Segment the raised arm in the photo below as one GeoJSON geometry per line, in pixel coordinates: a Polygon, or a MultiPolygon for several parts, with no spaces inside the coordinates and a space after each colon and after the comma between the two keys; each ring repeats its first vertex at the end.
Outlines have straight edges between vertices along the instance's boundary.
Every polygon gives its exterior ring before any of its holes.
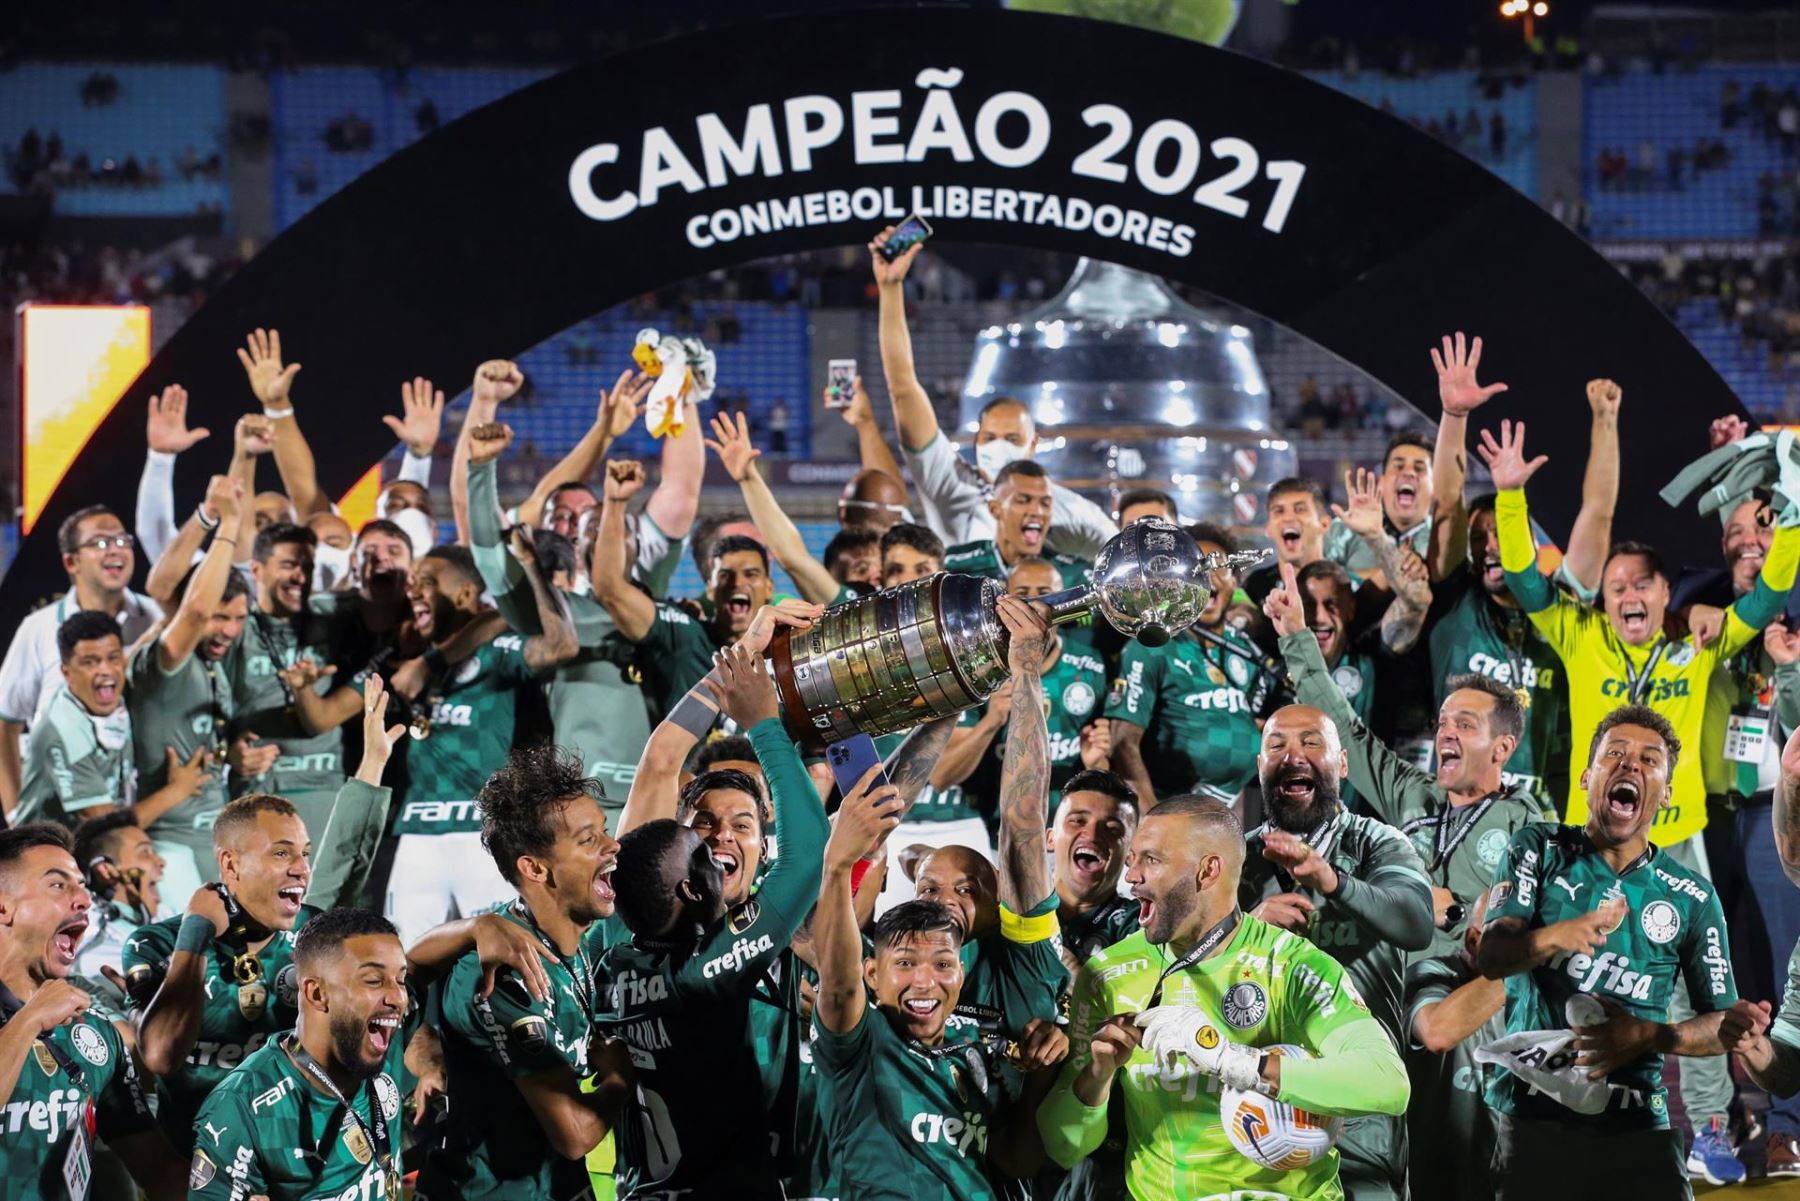
{"type": "Polygon", "coordinates": [[[291,395],[292,380],[301,367],[298,363],[284,365],[279,331],[256,329],[247,339],[248,350],[237,351],[253,391],[274,423],[273,455],[280,478],[301,523],[317,513],[330,511],[331,504],[318,487],[314,457],[300,427],[291,395]]]}
{"type": "Polygon", "coordinates": [[[705,468],[705,455],[697,402],[691,396],[687,402],[691,410],[681,434],[662,438],[660,482],[646,503],[644,514],[671,543],[689,536],[697,515],[705,468]]]}
{"type": "Polygon", "coordinates": [[[574,658],[579,651],[579,644],[567,603],[548,582],[535,556],[535,546],[531,529],[520,523],[512,532],[511,551],[523,570],[533,596],[538,633],[527,636],[521,649],[526,662],[534,671],[542,671],[574,658]]]}
{"type": "Polygon", "coordinates": [[[600,531],[594,542],[590,575],[596,599],[612,618],[621,635],[631,642],[641,642],[648,636],[656,620],[655,601],[630,581],[626,550],[627,535],[625,517],[629,501],[644,485],[644,475],[642,465],[635,461],[613,461],[607,463],[600,517],[600,531]]]}
{"type": "Polygon", "coordinates": [[[861,376],[857,376],[854,381],[851,404],[841,411],[841,415],[857,434],[860,465],[863,470],[880,470],[904,486],[906,477],[887,442],[874,413],[871,399],[864,387],[861,376]]]}
{"type": "Polygon", "coordinates": [[[877,250],[895,230],[890,225],[869,244],[872,268],[878,290],[879,338],[884,373],[902,448],[920,451],[941,433],[929,395],[918,380],[906,318],[903,282],[922,246],[914,245],[890,263],[877,250]]]}
{"type": "Polygon", "coordinates": [[[711,422],[713,436],[704,443],[713,450],[740,489],[750,516],[777,562],[792,576],[804,597],[817,604],[831,604],[841,587],[821,563],[808,552],[800,532],[783,510],[762,478],[754,460],[762,453],[751,444],[745,416],[740,412],[733,417],[725,414],[714,415],[711,422]]]}
{"type": "Polygon", "coordinates": [[[931,770],[930,783],[935,789],[946,789],[963,783],[973,775],[989,752],[995,740],[1005,728],[1011,711],[1013,683],[1010,679],[987,700],[977,721],[969,725],[958,724],[951,734],[944,752],[931,770]]]}
{"type": "MultiPolygon", "coordinates": [[[[199,888],[190,900],[162,979],[143,1009],[138,1028],[138,1048],[145,1066],[154,1074],[167,1077],[180,1069],[198,1039],[206,1002],[205,965],[212,943],[230,923],[220,892],[210,885],[199,888]]],[[[128,981],[132,978],[131,947],[127,948],[128,981]]]]}
{"type": "Polygon", "coordinates": [[[1563,561],[1568,574],[1583,590],[1598,591],[1611,540],[1612,524],[1617,500],[1620,466],[1618,419],[1622,394],[1619,385],[1609,379],[1588,380],[1585,393],[1592,412],[1589,452],[1583,481],[1582,504],[1570,533],[1563,561]]]}
{"type": "Polygon", "coordinates": [[[404,725],[386,725],[388,697],[380,674],[372,672],[365,679],[359,701],[362,713],[363,753],[356,773],[340,787],[314,854],[314,870],[304,899],[321,910],[356,901],[367,881],[385,829],[393,792],[381,782],[395,744],[405,731],[404,725]]]}
{"type": "Polygon", "coordinates": [[[401,382],[402,414],[399,418],[387,413],[381,419],[405,449],[405,456],[398,478],[410,481],[429,491],[432,459],[441,434],[445,397],[428,378],[416,377],[411,381],[401,382]]]}
{"type": "Polygon", "coordinates": [[[999,800],[999,899],[1002,906],[1016,914],[1027,914],[1050,893],[1046,864],[1046,829],[1048,825],[1049,747],[1041,674],[1049,630],[1041,607],[1003,593],[997,611],[1010,636],[1009,659],[1013,683],[999,800]]]}
{"type": "Polygon", "coordinates": [[[450,492],[458,542],[466,545],[469,541],[469,503],[467,475],[471,452],[471,439],[475,430],[493,424],[500,404],[515,395],[523,383],[523,375],[512,361],[490,360],[480,364],[474,374],[469,405],[454,448],[450,482],[450,492]]]}
{"type": "Polygon", "coordinates": [[[1359,536],[1366,547],[1374,554],[1394,599],[1384,613],[1380,627],[1383,644],[1396,655],[1408,652],[1419,638],[1431,601],[1429,582],[1415,556],[1396,545],[1386,534],[1376,476],[1364,468],[1344,472],[1349,509],[1332,504],[1333,515],[1359,536]]]}
{"type": "Polygon", "coordinates": [[[621,374],[613,389],[602,390],[593,423],[568,453],[541,478],[527,498],[517,506],[518,524],[534,528],[539,525],[549,497],[564,484],[581,483],[590,478],[612,443],[629,430],[653,381],[649,377],[627,370],[621,374]]]}
{"type": "Polygon", "coordinates": [[[1796,886],[1800,886],[1800,727],[1789,736],[1782,752],[1780,778],[1773,792],[1771,815],[1774,836],[1783,871],[1796,886]]]}
{"type": "Polygon", "coordinates": [[[945,753],[957,724],[955,715],[936,719],[914,728],[888,758],[885,767],[889,781],[894,785],[904,806],[903,813],[909,811],[926,786],[931,783],[933,766],[945,753]]]}
{"type": "Polygon", "coordinates": [[[208,485],[204,507],[216,514],[220,533],[214,536],[211,546],[192,578],[178,608],[158,637],[159,666],[166,672],[172,671],[186,661],[208,632],[212,616],[219,607],[237,549],[237,540],[225,531],[236,531],[240,509],[248,504],[240,481],[228,475],[213,476],[208,485]]]}
{"type": "Polygon", "coordinates": [[[871,768],[842,802],[825,849],[823,874],[812,929],[813,948],[819,979],[815,1000],[814,1018],[828,1033],[843,1034],[857,1027],[866,1012],[867,996],[862,969],[862,942],[853,904],[852,874],[858,861],[871,857],[887,835],[900,822],[902,806],[897,790],[890,784],[874,787],[879,769],[871,768]]]}
{"type": "Polygon", "coordinates": [[[1431,579],[1445,579],[1461,565],[1467,555],[1467,513],[1465,496],[1467,417],[1494,395],[1508,390],[1504,382],[1481,386],[1475,381],[1482,351],[1482,340],[1478,336],[1467,344],[1461,331],[1442,339],[1442,352],[1433,348],[1430,355],[1437,374],[1441,413],[1433,459],[1434,488],[1433,521],[1429,550],[1431,579]]]}
{"type": "Polygon", "coordinates": [[[185,416],[187,392],[180,384],[174,384],[150,398],[146,426],[147,456],[140,478],[134,527],[144,557],[154,563],[176,536],[173,472],[177,456],[211,434],[205,427],[187,428],[185,416]]]}
{"type": "Polygon", "coordinates": [[[1489,431],[1482,430],[1480,453],[1489,468],[1497,491],[1495,512],[1498,543],[1508,586],[1528,615],[1551,607],[1557,598],[1553,588],[1537,569],[1537,553],[1528,518],[1524,488],[1529,479],[1547,462],[1547,455],[1526,461],[1524,449],[1525,423],[1502,420],[1501,437],[1497,442],[1489,431]]]}

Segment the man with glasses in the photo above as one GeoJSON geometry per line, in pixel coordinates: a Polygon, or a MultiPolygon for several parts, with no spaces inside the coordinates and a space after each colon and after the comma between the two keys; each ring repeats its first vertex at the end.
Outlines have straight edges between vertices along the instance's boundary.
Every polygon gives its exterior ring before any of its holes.
{"type": "Polygon", "coordinates": [[[62,680],[57,633],[67,618],[80,611],[100,611],[118,620],[122,642],[128,647],[160,620],[163,612],[155,601],[127,587],[136,568],[135,541],[114,512],[97,504],[73,512],[58,528],[58,545],[71,587],[58,600],[35,611],[21,622],[0,666],[0,804],[9,812],[18,802],[22,778],[23,751],[22,736],[43,703],[62,680]]]}

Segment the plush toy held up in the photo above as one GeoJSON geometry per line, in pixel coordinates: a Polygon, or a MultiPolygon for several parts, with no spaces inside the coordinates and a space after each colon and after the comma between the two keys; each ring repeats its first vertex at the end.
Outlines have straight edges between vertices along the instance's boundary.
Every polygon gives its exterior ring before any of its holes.
{"type": "Polygon", "coordinates": [[[639,368],[656,381],[649,394],[645,418],[648,430],[654,437],[681,436],[687,425],[687,405],[709,399],[715,387],[716,358],[700,339],[690,336],[664,335],[652,327],[638,331],[632,355],[639,368]]]}

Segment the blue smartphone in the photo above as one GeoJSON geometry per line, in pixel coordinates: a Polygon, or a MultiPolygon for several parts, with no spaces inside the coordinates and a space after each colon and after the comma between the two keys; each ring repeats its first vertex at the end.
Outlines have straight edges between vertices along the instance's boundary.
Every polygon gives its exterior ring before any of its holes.
{"type": "Polygon", "coordinates": [[[932,227],[921,217],[915,213],[906,218],[877,250],[890,263],[914,246],[922,242],[932,235],[932,227]]]}
{"type": "MultiPolygon", "coordinates": [[[[870,735],[858,733],[849,738],[827,745],[826,756],[839,789],[840,797],[848,797],[871,767],[881,766],[882,759],[870,735]]],[[[875,779],[875,786],[886,785],[888,781],[884,771],[875,779]]]]}

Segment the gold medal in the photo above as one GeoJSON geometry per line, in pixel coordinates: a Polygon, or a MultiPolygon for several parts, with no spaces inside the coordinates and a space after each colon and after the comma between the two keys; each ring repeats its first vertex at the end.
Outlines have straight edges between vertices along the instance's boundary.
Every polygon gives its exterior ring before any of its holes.
{"type": "Polygon", "coordinates": [[[262,965],[255,956],[246,952],[235,957],[232,966],[234,980],[242,986],[259,980],[263,973],[262,965]]]}
{"type": "Polygon", "coordinates": [[[401,1179],[398,1169],[390,1164],[385,1176],[386,1186],[386,1201],[402,1201],[403,1196],[401,1179]]]}
{"type": "Polygon", "coordinates": [[[1514,692],[1520,705],[1522,712],[1528,712],[1531,706],[1532,700],[1530,690],[1522,687],[1514,689],[1514,692]]]}
{"type": "Polygon", "coordinates": [[[428,715],[420,713],[413,718],[408,727],[408,734],[413,740],[421,741],[429,737],[432,729],[432,721],[428,715]]]}
{"type": "Polygon", "coordinates": [[[261,982],[253,982],[241,984],[238,989],[238,1006],[243,1017],[250,1021],[260,1020],[266,1010],[268,993],[267,988],[261,982]]]}

